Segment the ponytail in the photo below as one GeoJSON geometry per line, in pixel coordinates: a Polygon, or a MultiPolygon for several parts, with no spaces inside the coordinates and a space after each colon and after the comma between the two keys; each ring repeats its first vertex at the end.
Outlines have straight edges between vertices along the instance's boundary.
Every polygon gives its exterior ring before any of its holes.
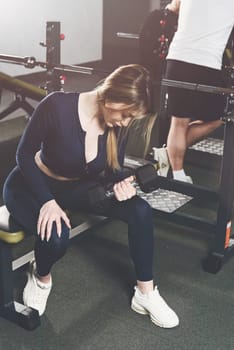
{"type": "Polygon", "coordinates": [[[119,162],[118,159],[118,141],[117,139],[115,130],[112,128],[111,127],[108,131],[107,140],[107,161],[108,167],[112,168],[114,170],[119,170],[120,168],[119,162]]]}

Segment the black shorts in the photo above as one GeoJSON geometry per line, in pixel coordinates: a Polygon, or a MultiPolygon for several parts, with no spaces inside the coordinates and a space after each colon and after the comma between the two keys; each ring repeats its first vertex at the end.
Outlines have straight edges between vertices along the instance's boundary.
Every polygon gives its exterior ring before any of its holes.
{"type": "MultiPolygon", "coordinates": [[[[194,120],[201,120],[208,121],[220,119],[224,115],[224,111],[226,103],[226,97],[221,95],[204,92],[193,91],[180,88],[176,88],[168,87],[168,113],[174,116],[184,118],[191,118],[194,120]]],[[[165,78],[179,81],[188,82],[206,85],[224,87],[226,86],[222,71],[202,66],[174,60],[167,60],[165,78]]]]}

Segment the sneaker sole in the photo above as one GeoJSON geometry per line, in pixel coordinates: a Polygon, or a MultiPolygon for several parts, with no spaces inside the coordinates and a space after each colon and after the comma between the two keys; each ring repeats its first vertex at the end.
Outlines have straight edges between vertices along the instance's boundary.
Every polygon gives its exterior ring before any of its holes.
{"type": "Polygon", "coordinates": [[[143,315],[149,315],[149,312],[145,309],[137,304],[136,303],[134,300],[134,298],[131,304],[131,309],[136,312],[143,315]]]}
{"type": "Polygon", "coordinates": [[[131,305],[131,309],[137,313],[143,315],[148,315],[153,323],[158,326],[162,328],[173,328],[179,325],[179,323],[172,325],[166,325],[160,322],[151,316],[151,314],[145,309],[137,304],[133,298],[131,305]]]}

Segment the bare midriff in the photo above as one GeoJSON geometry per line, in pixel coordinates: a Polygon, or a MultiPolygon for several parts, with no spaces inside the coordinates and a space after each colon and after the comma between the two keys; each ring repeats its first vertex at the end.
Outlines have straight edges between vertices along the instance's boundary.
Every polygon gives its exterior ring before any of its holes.
{"type": "Polygon", "coordinates": [[[50,169],[42,162],[41,157],[40,155],[41,151],[38,151],[35,155],[35,162],[40,170],[46,175],[57,180],[64,181],[72,181],[79,180],[79,178],[69,178],[59,175],[55,173],[50,169]]]}

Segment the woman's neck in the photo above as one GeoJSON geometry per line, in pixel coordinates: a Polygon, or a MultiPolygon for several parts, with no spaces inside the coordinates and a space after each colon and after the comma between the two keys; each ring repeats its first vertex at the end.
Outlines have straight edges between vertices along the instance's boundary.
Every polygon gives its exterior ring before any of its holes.
{"type": "Polygon", "coordinates": [[[98,100],[98,98],[97,91],[93,91],[85,92],[80,94],[79,114],[80,116],[81,123],[86,131],[93,125],[97,125],[96,126],[100,131],[104,131],[106,127],[104,122],[102,109],[101,105],[98,100]]]}

